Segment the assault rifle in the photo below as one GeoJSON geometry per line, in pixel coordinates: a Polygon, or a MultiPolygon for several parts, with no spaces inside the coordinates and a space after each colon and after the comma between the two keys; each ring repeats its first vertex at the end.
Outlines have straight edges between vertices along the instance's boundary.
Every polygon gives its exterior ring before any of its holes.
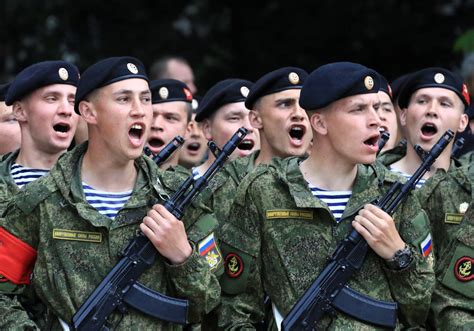
{"type": "Polygon", "coordinates": [[[377,157],[380,154],[383,148],[388,141],[390,137],[390,133],[389,133],[385,131],[381,134],[378,144],[378,148],[377,157]]]}
{"type": "Polygon", "coordinates": [[[169,158],[184,142],[184,139],[180,136],[178,135],[170,142],[157,154],[153,156],[151,155],[153,154],[149,148],[145,147],[144,151],[147,156],[151,157],[154,162],[159,166],[169,158]]]}
{"type": "MultiPolygon", "coordinates": [[[[186,300],[169,297],[148,288],[138,282],[140,276],[153,265],[159,253],[153,245],[145,235],[139,234],[130,242],[123,252],[123,256],[120,260],[87,299],[73,317],[72,322],[74,330],[109,330],[105,324],[107,319],[116,309],[124,315],[127,311],[127,305],[132,307],[146,314],[162,320],[183,325],[187,324],[188,301],[186,300]]],[[[246,136],[247,132],[246,128],[240,128],[216,155],[216,159],[202,177],[196,180],[190,175],[171,198],[164,203],[165,208],[178,219],[182,218],[185,209],[192,201],[194,197],[202,191],[213,177],[222,167],[230,155],[246,136]]]]}
{"type": "MultiPolygon", "coordinates": [[[[362,268],[369,247],[366,240],[353,228],[350,233],[337,247],[325,267],[313,283],[294,306],[282,323],[282,330],[313,330],[317,328],[317,323],[327,314],[334,314],[336,309],[361,321],[378,326],[394,328],[396,324],[398,306],[396,302],[387,302],[376,300],[352,290],[346,285],[353,274],[362,268]]],[[[423,160],[421,164],[410,179],[404,184],[397,182],[393,184],[377,203],[377,206],[387,213],[392,215],[400,204],[408,195],[411,190],[415,188],[416,184],[430,168],[437,158],[453,138],[455,134],[449,129],[433,147],[423,160]]]]}

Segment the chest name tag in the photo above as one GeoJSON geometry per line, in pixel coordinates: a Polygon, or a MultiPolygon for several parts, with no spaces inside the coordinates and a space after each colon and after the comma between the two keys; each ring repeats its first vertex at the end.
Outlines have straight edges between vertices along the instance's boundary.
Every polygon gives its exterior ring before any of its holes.
{"type": "Polygon", "coordinates": [[[313,218],[313,211],[293,210],[269,210],[267,211],[266,212],[266,218],[269,219],[277,219],[294,218],[299,219],[312,220],[313,218]]]}
{"type": "Polygon", "coordinates": [[[450,213],[446,213],[445,216],[445,223],[452,224],[460,224],[462,220],[463,216],[463,214],[450,213]]]}
{"type": "Polygon", "coordinates": [[[72,230],[60,229],[53,229],[53,238],[56,239],[62,240],[79,241],[95,243],[102,243],[102,234],[98,232],[89,232],[72,230]]]}

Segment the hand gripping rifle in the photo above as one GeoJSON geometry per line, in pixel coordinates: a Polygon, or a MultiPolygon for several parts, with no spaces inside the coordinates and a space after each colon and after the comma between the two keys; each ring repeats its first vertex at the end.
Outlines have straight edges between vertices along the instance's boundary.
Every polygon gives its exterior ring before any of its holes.
{"type": "MultiPolygon", "coordinates": [[[[123,252],[123,256],[87,299],[73,317],[72,321],[74,330],[109,330],[105,324],[107,319],[116,309],[124,315],[127,311],[127,305],[155,318],[174,323],[185,325],[187,321],[188,300],[169,297],[148,288],[138,282],[140,276],[153,265],[159,253],[146,236],[139,234],[128,245],[123,252]]],[[[164,203],[165,208],[178,219],[182,218],[185,209],[192,201],[194,197],[202,191],[213,177],[222,167],[230,155],[246,136],[247,130],[241,127],[217,154],[216,159],[202,177],[194,181],[193,174],[189,176],[172,197],[164,203]]]]}
{"type": "MultiPolygon", "coordinates": [[[[362,268],[369,247],[366,241],[356,230],[352,229],[350,233],[337,247],[325,267],[310,287],[294,306],[282,323],[282,330],[313,330],[317,328],[317,323],[327,314],[334,314],[336,309],[359,320],[378,326],[392,328],[396,326],[398,304],[394,302],[387,302],[376,300],[352,290],[346,285],[353,274],[362,268]]],[[[435,161],[454,136],[453,132],[448,130],[433,147],[423,160],[420,166],[409,180],[404,185],[399,182],[394,183],[376,205],[387,213],[392,215],[400,204],[408,195],[411,190],[415,188],[416,184],[430,168],[435,161]]]]}
{"type": "Polygon", "coordinates": [[[184,139],[180,136],[178,135],[170,142],[157,154],[153,156],[151,156],[153,154],[149,148],[145,147],[144,151],[146,155],[151,157],[154,162],[159,166],[169,158],[184,142],[184,139]]]}

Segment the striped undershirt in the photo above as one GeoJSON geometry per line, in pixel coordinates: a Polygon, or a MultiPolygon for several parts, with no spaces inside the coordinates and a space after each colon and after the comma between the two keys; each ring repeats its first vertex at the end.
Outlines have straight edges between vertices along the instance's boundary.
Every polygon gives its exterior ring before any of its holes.
{"type": "Polygon", "coordinates": [[[93,188],[86,183],[82,182],[84,194],[85,194],[86,200],[90,205],[96,209],[99,213],[108,217],[114,219],[121,208],[123,207],[130,197],[132,193],[132,190],[127,191],[123,192],[110,192],[100,191],[93,188]]]}
{"type": "Polygon", "coordinates": [[[308,186],[312,192],[313,196],[321,200],[327,204],[335,219],[337,223],[339,223],[348,201],[352,195],[352,191],[333,191],[320,189],[313,185],[308,182],[308,186]]]}
{"type": "MultiPolygon", "coordinates": [[[[412,176],[407,174],[395,168],[391,167],[390,166],[390,171],[392,171],[394,173],[401,175],[407,179],[408,181],[411,177],[412,176]]],[[[421,178],[416,185],[416,187],[417,189],[422,187],[425,184],[426,180],[426,179],[421,178]]]]}
{"type": "Polygon", "coordinates": [[[49,170],[29,168],[22,166],[18,164],[14,163],[11,167],[10,172],[13,179],[16,185],[21,188],[25,185],[38,179],[49,172],[49,170]]]}

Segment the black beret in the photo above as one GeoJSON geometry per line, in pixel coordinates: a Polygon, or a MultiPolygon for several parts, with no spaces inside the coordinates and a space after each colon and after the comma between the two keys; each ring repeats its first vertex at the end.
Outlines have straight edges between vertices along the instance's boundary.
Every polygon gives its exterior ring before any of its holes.
{"type": "Polygon", "coordinates": [[[10,83],[5,83],[7,84],[1,84],[0,87],[0,102],[4,102],[10,85],[10,83]]]}
{"type": "Polygon", "coordinates": [[[180,101],[191,103],[193,99],[192,94],[186,84],[178,80],[172,79],[160,79],[158,80],[154,80],[150,82],[150,88],[152,95],[152,104],[180,101]]]}
{"type": "Polygon", "coordinates": [[[391,82],[392,94],[392,100],[395,102],[393,103],[398,103],[398,99],[403,86],[409,78],[411,74],[412,73],[407,73],[397,78],[391,82]]]}
{"type": "Polygon", "coordinates": [[[468,116],[469,120],[470,120],[474,119],[474,104],[470,104],[467,108],[465,112],[468,116]]]}
{"type": "Polygon", "coordinates": [[[378,93],[380,86],[379,74],[374,70],[359,64],[348,62],[337,62],[324,65],[318,68],[311,73],[304,84],[301,93],[299,103],[303,109],[308,110],[320,109],[340,99],[355,95],[373,93],[378,93]]]}
{"type": "Polygon", "coordinates": [[[46,86],[56,84],[66,84],[76,86],[78,85],[79,77],[79,72],[76,66],[66,61],[44,61],[31,65],[20,72],[11,83],[6,96],[5,101],[7,105],[11,105],[16,101],[20,100],[27,95],[37,89],[46,86]]]}
{"type": "Polygon", "coordinates": [[[199,122],[209,117],[222,106],[227,104],[245,101],[253,84],[250,81],[241,79],[227,79],[217,83],[212,87],[207,92],[200,102],[195,120],[199,122]]]}
{"type": "Polygon", "coordinates": [[[261,97],[278,92],[291,89],[301,89],[308,75],[306,71],[300,68],[294,67],[284,67],[268,73],[263,76],[255,82],[245,102],[246,107],[252,110],[257,100],[261,97]]]}
{"type": "Polygon", "coordinates": [[[380,82],[379,91],[385,92],[388,96],[389,94],[390,99],[393,100],[393,95],[392,90],[390,85],[384,76],[380,74],[378,74],[378,75],[380,82]]]}
{"type": "Polygon", "coordinates": [[[74,110],[79,114],[78,106],[81,101],[85,99],[88,95],[96,89],[106,86],[119,81],[135,78],[140,78],[146,80],[148,83],[148,78],[144,66],[141,61],[133,57],[112,57],[100,61],[94,64],[84,71],[79,82],[75,98],[75,103],[74,110]]]}
{"type": "Polygon", "coordinates": [[[467,87],[463,82],[462,78],[457,74],[443,68],[431,67],[433,68],[426,68],[418,71],[411,74],[403,86],[399,96],[398,103],[401,108],[407,108],[412,94],[416,91],[423,88],[442,88],[450,90],[456,93],[467,108],[470,103],[470,99],[467,87]]]}

